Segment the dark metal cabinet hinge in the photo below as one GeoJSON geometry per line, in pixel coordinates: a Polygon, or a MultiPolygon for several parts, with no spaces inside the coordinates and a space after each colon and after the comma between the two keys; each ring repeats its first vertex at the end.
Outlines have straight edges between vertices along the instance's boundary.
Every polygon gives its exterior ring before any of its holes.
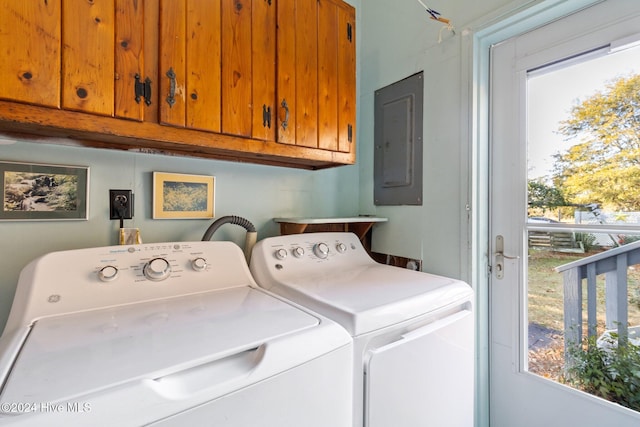
{"type": "Polygon", "coordinates": [[[353,142],[353,128],[351,124],[349,124],[348,127],[348,140],[349,142],[353,142]]]}
{"type": "Polygon", "coordinates": [[[347,23],[347,38],[351,43],[352,41],[352,27],[351,23],[347,23]]]}
{"type": "Polygon", "coordinates": [[[135,81],[134,87],[135,97],[135,101],[139,104],[143,96],[145,100],[145,104],[148,106],[151,105],[152,90],[151,89],[151,81],[148,76],[144,81],[144,82],[140,80],[141,76],[138,74],[134,75],[135,81]]]}
{"type": "Polygon", "coordinates": [[[268,127],[270,130],[271,126],[271,106],[267,107],[266,105],[263,105],[263,127],[268,127]]]}

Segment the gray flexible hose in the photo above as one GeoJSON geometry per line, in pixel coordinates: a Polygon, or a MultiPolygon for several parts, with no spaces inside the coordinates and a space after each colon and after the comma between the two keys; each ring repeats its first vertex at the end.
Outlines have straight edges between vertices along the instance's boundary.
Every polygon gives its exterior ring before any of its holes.
{"type": "Polygon", "coordinates": [[[257,232],[253,224],[246,219],[238,216],[225,216],[220,218],[210,225],[203,236],[202,241],[206,241],[210,240],[215,231],[222,225],[229,223],[242,226],[247,230],[245,238],[244,254],[248,264],[250,262],[252,250],[257,240],[257,232]]]}
{"type": "Polygon", "coordinates": [[[256,232],[255,226],[251,222],[244,218],[237,216],[223,216],[212,223],[206,231],[202,238],[202,241],[206,241],[210,240],[212,236],[219,227],[223,225],[228,223],[242,226],[249,232],[256,232]]]}

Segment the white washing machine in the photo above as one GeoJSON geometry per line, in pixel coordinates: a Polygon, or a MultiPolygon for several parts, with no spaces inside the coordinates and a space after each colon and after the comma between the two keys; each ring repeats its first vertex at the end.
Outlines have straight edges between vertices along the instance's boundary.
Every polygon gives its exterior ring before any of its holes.
{"type": "Polygon", "coordinates": [[[198,425],[246,427],[265,426],[350,426],[352,417],[351,385],[352,339],[338,324],[256,287],[241,250],[231,242],[193,242],[104,247],[51,253],[32,262],[22,271],[7,325],[0,341],[0,425],[43,426],[82,426],[198,425]]]}
{"type": "Polygon", "coordinates": [[[260,286],[335,320],[347,329],[354,338],[354,427],[421,427],[425,426],[472,427],[474,422],[474,324],[472,310],[473,290],[464,282],[444,277],[380,264],[371,259],[356,236],[351,233],[310,233],[267,238],[257,243],[253,250],[250,270],[260,286]]]}

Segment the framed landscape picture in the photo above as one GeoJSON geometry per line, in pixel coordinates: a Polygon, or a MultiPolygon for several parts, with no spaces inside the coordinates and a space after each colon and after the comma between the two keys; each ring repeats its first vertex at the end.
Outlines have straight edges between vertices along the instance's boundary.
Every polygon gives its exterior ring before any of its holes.
{"type": "Polygon", "coordinates": [[[3,196],[3,205],[0,214],[0,220],[87,220],[88,214],[89,167],[24,163],[0,162],[0,184],[3,196]]]}
{"type": "Polygon", "coordinates": [[[198,219],[214,217],[214,188],[215,178],[211,176],[153,172],[153,219],[198,219]]]}

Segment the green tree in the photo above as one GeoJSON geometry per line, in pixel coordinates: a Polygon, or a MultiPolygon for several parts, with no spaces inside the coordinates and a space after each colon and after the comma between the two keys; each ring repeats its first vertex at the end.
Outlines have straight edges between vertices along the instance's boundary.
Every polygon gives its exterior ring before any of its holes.
{"type": "Polygon", "coordinates": [[[571,203],[579,204],[598,203],[605,208],[613,210],[640,210],[640,74],[626,77],[621,77],[607,84],[604,90],[600,91],[573,107],[569,118],[561,123],[559,131],[569,140],[579,138],[579,142],[565,152],[555,156],[554,183],[571,203]]]}
{"type": "Polygon", "coordinates": [[[530,208],[540,208],[544,210],[567,206],[567,202],[559,189],[545,183],[541,180],[528,180],[528,203],[530,208]]]}

